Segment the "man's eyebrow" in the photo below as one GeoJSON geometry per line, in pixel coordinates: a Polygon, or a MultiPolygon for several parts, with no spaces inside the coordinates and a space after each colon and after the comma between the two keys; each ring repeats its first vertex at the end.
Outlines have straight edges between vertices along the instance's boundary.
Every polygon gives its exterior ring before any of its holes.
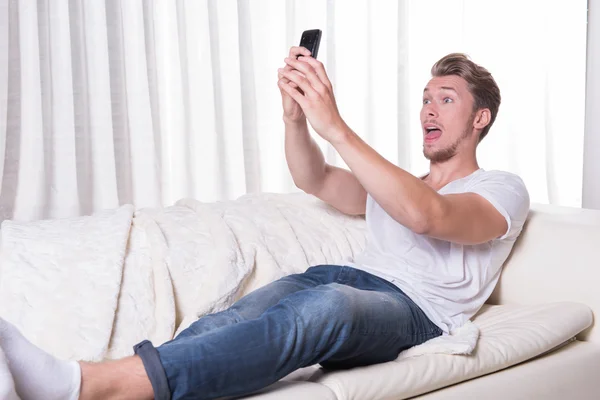
{"type": "MultiPolygon", "coordinates": [[[[452,91],[458,94],[458,92],[452,87],[444,86],[440,88],[444,90],[452,91]]],[[[423,92],[424,92],[424,93],[429,91],[430,90],[426,87],[423,92]]]]}
{"type": "Polygon", "coordinates": [[[459,93],[452,87],[441,87],[441,89],[452,91],[456,93],[459,93]]]}

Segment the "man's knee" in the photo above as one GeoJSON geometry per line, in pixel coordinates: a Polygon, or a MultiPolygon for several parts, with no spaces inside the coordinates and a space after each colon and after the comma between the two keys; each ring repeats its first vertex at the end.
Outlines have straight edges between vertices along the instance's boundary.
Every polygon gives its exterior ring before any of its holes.
{"type": "Polygon", "coordinates": [[[322,307],[331,311],[340,312],[342,311],[346,314],[353,314],[357,311],[357,307],[360,303],[358,297],[358,290],[352,287],[345,285],[336,283],[332,283],[319,287],[321,288],[320,292],[321,296],[319,298],[322,307]]]}
{"type": "Polygon", "coordinates": [[[292,296],[284,301],[289,302],[298,315],[300,321],[313,327],[317,326],[326,325],[338,326],[351,324],[354,320],[359,307],[359,303],[355,292],[357,290],[348,286],[335,283],[330,284],[319,286],[311,290],[305,291],[297,296],[292,296]]]}

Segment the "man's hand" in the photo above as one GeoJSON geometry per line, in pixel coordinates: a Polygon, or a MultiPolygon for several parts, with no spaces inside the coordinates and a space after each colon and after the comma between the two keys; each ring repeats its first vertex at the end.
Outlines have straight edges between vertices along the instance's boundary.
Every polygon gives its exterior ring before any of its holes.
{"type": "MultiPolygon", "coordinates": [[[[299,90],[296,84],[289,81],[280,71],[278,74],[278,86],[279,86],[282,98],[283,111],[283,118],[285,123],[292,123],[305,122],[305,115],[298,103],[284,90],[282,89],[282,85],[290,86],[293,91],[298,92],[299,90]]],[[[290,48],[289,57],[295,60],[298,55],[310,56],[310,51],[303,47],[294,47],[296,46],[290,48]]],[[[292,67],[286,64],[282,71],[292,71],[292,67]]]]}
{"type": "Polygon", "coordinates": [[[299,105],[316,132],[326,140],[333,143],[341,139],[347,128],[338,111],[331,83],[328,78],[322,63],[311,57],[301,56],[297,60],[293,57],[284,59],[286,63],[291,69],[284,68],[279,71],[289,82],[279,81],[279,87],[291,97],[299,105]]]}

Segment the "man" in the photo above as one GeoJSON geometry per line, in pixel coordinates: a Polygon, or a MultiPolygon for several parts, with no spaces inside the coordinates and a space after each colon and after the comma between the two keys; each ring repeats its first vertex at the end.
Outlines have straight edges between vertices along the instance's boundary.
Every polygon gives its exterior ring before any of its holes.
{"type": "Polygon", "coordinates": [[[346,265],[314,265],[304,273],[287,276],[254,291],[223,312],[202,317],[172,341],[156,348],[147,340],[135,346],[136,355],[119,361],[94,364],[59,361],[32,345],[10,324],[0,320],[0,343],[8,359],[18,393],[23,400],[94,399],[208,399],[248,393],[267,386],[299,368],[319,363],[323,368],[342,369],[394,360],[401,351],[452,330],[472,317],[492,292],[503,264],[523,226],[529,207],[529,196],[521,179],[510,173],[479,169],[475,149],[493,124],[500,104],[500,92],[490,73],[461,54],[449,54],[432,67],[432,78],[424,89],[421,116],[424,155],[430,160],[430,173],[419,179],[382,158],[345,124],[337,109],[332,88],[323,65],[301,47],[293,47],[279,72],[279,86],[283,101],[288,166],[298,187],[348,214],[367,214],[368,240],[365,251],[346,265]],[[327,164],[307,128],[307,119],[317,133],[333,145],[350,168],[350,172],[327,164]]]}

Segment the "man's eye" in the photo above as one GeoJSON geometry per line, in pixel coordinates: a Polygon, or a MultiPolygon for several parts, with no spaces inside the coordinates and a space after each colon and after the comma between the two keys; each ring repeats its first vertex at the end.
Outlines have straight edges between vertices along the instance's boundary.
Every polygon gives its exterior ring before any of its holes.
{"type": "Polygon", "coordinates": [[[454,101],[452,99],[447,97],[448,98],[444,98],[444,103],[450,103],[454,101]]]}
{"type": "Polygon", "coordinates": [[[423,99],[423,104],[426,105],[424,104],[429,104],[430,102],[431,101],[427,99],[423,99]]]}

